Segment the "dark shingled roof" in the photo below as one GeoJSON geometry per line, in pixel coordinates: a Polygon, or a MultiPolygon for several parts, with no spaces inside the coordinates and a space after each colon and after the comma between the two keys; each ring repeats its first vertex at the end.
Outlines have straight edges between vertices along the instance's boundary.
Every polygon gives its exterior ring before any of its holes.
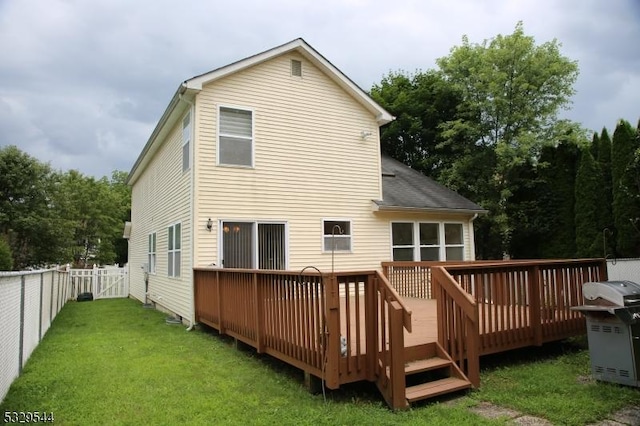
{"type": "Polygon", "coordinates": [[[440,184],[419,172],[389,157],[382,155],[382,178],[383,200],[374,201],[381,209],[388,208],[403,208],[433,210],[481,213],[486,212],[482,207],[440,184]]]}

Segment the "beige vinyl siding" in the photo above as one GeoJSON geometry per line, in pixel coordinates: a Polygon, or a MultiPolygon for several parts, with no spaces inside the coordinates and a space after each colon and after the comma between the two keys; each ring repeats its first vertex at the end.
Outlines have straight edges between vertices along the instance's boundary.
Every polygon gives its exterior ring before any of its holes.
{"type": "Polygon", "coordinates": [[[147,255],[148,233],[157,232],[156,255],[156,274],[149,274],[149,296],[150,300],[177,314],[190,319],[192,302],[191,234],[190,201],[190,171],[182,172],[182,120],[178,120],[159,149],[132,188],[132,228],[130,247],[131,295],[144,302],[144,283],[142,266],[147,263],[147,255]],[[182,241],[181,250],[181,276],[176,278],[167,276],[168,264],[168,226],[177,222],[181,223],[182,241]]]}
{"type": "Polygon", "coordinates": [[[289,233],[289,268],[295,270],[311,264],[326,270],[331,264],[331,254],[322,252],[323,231],[321,219],[338,218],[352,220],[353,253],[336,253],[336,267],[343,269],[371,268],[388,254],[387,236],[380,245],[380,227],[372,212],[371,201],[381,197],[378,127],[374,117],[361,105],[299,54],[286,54],[207,85],[196,98],[196,126],[198,134],[196,145],[196,249],[195,263],[199,265],[220,264],[218,250],[218,221],[224,219],[286,221],[289,233]],[[254,114],[254,169],[216,166],[217,115],[219,106],[230,106],[252,110],[254,114]],[[303,77],[291,77],[290,72],[290,59],[302,61],[303,77]],[[215,222],[210,234],[204,225],[210,216],[215,222]],[[365,141],[361,136],[362,131],[373,133],[365,141]]]}

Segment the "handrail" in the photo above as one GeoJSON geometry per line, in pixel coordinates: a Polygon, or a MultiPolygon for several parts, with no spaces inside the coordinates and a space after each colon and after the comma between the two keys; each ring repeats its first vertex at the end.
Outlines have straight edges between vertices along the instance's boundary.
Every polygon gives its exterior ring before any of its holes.
{"type": "Polygon", "coordinates": [[[437,305],[438,331],[438,343],[445,349],[475,387],[480,385],[479,351],[480,347],[479,320],[477,305],[473,299],[453,278],[443,266],[432,268],[431,272],[435,286],[437,305]]]}
{"type": "Polygon", "coordinates": [[[397,302],[403,311],[403,326],[408,330],[406,331],[412,332],[412,327],[411,322],[412,312],[406,305],[402,298],[398,294],[389,281],[383,274],[378,271],[375,271],[376,276],[381,283],[384,287],[386,293],[390,293],[392,298],[389,298],[388,302],[397,302]]]}

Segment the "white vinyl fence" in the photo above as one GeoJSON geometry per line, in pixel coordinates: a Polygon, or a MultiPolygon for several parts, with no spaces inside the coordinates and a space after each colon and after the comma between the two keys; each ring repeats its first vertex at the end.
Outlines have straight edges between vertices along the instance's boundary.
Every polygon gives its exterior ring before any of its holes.
{"type": "Polygon", "coordinates": [[[100,268],[96,267],[92,269],[70,269],[71,289],[71,298],[75,300],[81,293],[92,293],[94,299],[113,298],[125,298],[129,296],[128,264],[123,267],[113,266],[108,266],[100,268]]]}
{"type": "Polygon", "coordinates": [[[19,272],[0,272],[0,402],[4,399],[13,380],[19,376],[28,359],[41,340],[64,305],[70,299],[69,274],[67,270],[50,269],[37,271],[19,272]]]}
{"type": "Polygon", "coordinates": [[[640,259],[636,258],[631,259],[607,259],[607,267],[608,279],[612,281],[617,280],[626,280],[640,283],[640,259]]]}

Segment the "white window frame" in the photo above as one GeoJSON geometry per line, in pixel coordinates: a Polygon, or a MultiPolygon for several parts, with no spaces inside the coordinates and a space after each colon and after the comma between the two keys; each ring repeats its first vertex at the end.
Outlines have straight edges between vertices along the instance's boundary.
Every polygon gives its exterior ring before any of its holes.
{"type": "Polygon", "coordinates": [[[217,127],[216,148],[216,157],[218,166],[245,168],[254,168],[255,161],[255,111],[251,108],[233,105],[219,104],[217,110],[217,127]],[[251,165],[240,164],[226,163],[221,161],[220,148],[220,138],[226,136],[251,141],[251,165]],[[251,113],[251,137],[240,136],[231,134],[226,134],[221,132],[221,109],[232,109],[249,112],[251,113]]]}
{"type": "Polygon", "coordinates": [[[152,232],[148,234],[148,254],[147,258],[148,262],[148,266],[147,266],[149,274],[156,274],[157,256],[157,232],[152,232]]]}
{"type": "Polygon", "coordinates": [[[462,247],[462,260],[466,260],[467,252],[465,242],[465,236],[467,231],[465,228],[465,223],[460,221],[421,221],[399,220],[397,221],[391,221],[389,225],[390,239],[390,258],[394,260],[394,248],[413,248],[413,261],[421,261],[421,248],[426,247],[437,247],[434,245],[424,245],[420,244],[420,224],[438,224],[438,245],[439,261],[447,261],[446,249],[451,248],[462,247]],[[393,224],[402,223],[406,224],[411,223],[413,228],[413,245],[393,245],[393,224]],[[446,244],[445,229],[445,225],[460,225],[462,233],[462,244],[446,244]]]}
{"type": "Polygon", "coordinates": [[[176,222],[167,227],[167,277],[179,278],[181,276],[182,264],[182,237],[183,231],[181,222],[176,222]],[[176,238],[176,230],[179,226],[180,230],[180,234],[179,238],[176,238]],[[174,241],[170,241],[172,235],[174,241]]]}
{"type": "Polygon", "coordinates": [[[442,242],[443,250],[446,257],[446,248],[462,248],[462,260],[465,260],[465,255],[466,251],[465,248],[465,227],[463,223],[459,222],[453,222],[449,221],[443,222],[442,229],[442,242]],[[461,238],[462,244],[447,244],[446,239],[446,233],[445,231],[446,225],[460,225],[461,229],[461,238]]]}
{"type": "Polygon", "coordinates": [[[183,173],[191,169],[191,146],[193,122],[192,117],[190,109],[184,116],[182,120],[182,169],[183,173]],[[188,120],[186,127],[185,125],[185,121],[188,120]],[[186,147],[186,153],[185,150],[185,145],[186,147]]]}
{"type": "Polygon", "coordinates": [[[353,222],[351,219],[339,218],[323,218],[321,222],[321,229],[322,239],[321,241],[322,253],[330,253],[334,251],[336,253],[353,253],[354,242],[353,238],[354,232],[353,226],[353,222]],[[348,239],[349,243],[349,249],[341,249],[337,248],[333,251],[330,247],[327,251],[327,238],[332,238],[334,237],[333,233],[325,234],[325,222],[344,222],[349,224],[349,232],[341,235],[335,234],[335,238],[348,239]]]}

